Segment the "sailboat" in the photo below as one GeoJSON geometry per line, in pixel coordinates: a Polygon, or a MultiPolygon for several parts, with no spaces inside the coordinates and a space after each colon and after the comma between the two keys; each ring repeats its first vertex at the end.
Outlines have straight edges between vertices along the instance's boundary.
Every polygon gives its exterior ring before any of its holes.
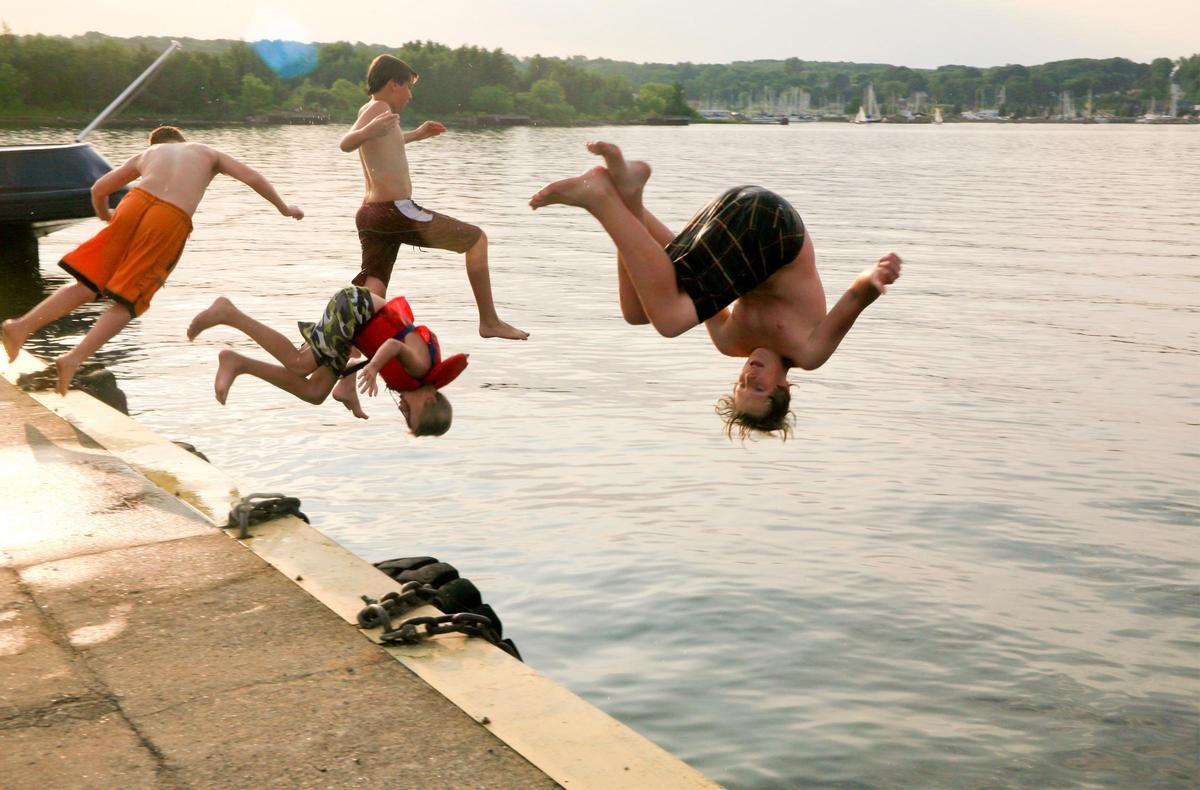
{"type": "Polygon", "coordinates": [[[1052,118],[1053,120],[1068,121],[1072,121],[1076,119],[1076,109],[1070,91],[1063,91],[1060,98],[1060,112],[1052,118]]]}
{"type": "Polygon", "coordinates": [[[852,122],[858,124],[873,123],[877,123],[882,120],[873,88],[873,83],[869,83],[864,94],[864,99],[855,118],[852,122]]]}
{"type": "Polygon", "coordinates": [[[1181,64],[1176,64],[1168,77],[1169,103],[1169,109],[1167,113],[1156,113],[1155,108],[1155,98],[1151,97],[1149,111],[1144,115],[1136,119],[1137,123],[1175,123],[1178,109],[1178,99],[1183,95],[1181,87],[1174,83],[1174,77],[1181,64]]]}

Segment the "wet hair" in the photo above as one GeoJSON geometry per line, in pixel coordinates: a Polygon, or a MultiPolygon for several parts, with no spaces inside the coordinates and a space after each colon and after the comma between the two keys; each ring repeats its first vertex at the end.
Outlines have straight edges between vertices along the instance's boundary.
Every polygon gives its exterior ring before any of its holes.
{"type": "Polygon", "coordinates": [[[451,426],[452,418],[452,410],[450,402],[442,393],[437,392],[432,400],[426,403],[422,408],[415,424],[410,427],[414,436],[440,436],[446,433],[451,426]]]}
{"type": "Polygon", "coordinates": [[[394,80],[399,83],[415,84],[419,80],[419,75],[413,68],[403,61],[391,55],[381,54],[374,59],[368,68],[367,77],[367,93],[372,95],[383,89],[389,81],[394,80]]]}
{"type": "Polygon", "coordinates": [[[724,422],[724,433],[732,440],[735,430],[742,441],[756,433],[775,435],[783,442],[790,436],[795,419],[790,410],[790,384],[778,386],[768,397],[769,405],[767,412],[762,415],[755,415],[735,409],[732,395],[724,395],[718,400],[715,409],[724,422]]]}
{"type": "Polygon", "coordinates": [[[148,139],[150,145],[153,145],[166,142],[186,142],[184,136],[180,130],[174,126],[164,125],[156,128],[150,132],[148,139]]]}

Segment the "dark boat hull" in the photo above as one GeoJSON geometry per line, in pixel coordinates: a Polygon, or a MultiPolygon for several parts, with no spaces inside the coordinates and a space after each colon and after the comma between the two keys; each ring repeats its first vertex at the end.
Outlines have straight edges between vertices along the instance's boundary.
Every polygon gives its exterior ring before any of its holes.
{"type": "MultiPolygon", "coordinates": [[[[74,222],[95,216],[91,201],[90,189],[95,180],[111,170],[110,164],[86,142],[65,144],[0,146],[0,226],[31,226],[36,234],[40,236],[74,222]]],[[[110,197],[110,204],[115,205],[127,190],[122,190],[110,197]]]]}

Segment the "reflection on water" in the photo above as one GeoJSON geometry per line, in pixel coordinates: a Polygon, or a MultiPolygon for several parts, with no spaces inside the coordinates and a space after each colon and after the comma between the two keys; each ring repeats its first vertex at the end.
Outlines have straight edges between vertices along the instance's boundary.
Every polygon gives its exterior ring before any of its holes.
{"type": "MultiPolygon", "coordinates": [[[[190,441],[250,487],[298,495],[315,523],[366,558],[428,554],[448,559],[480,585],[531,663],[730,787],[859,786],[1194,786],[1200,686],[1197,396],[1200,129],[1185,127],[870,127],[805,123],[794,127],[456,130],[410,150],[419,203],[482,225],[488,233],[499,312],[533,334],[527,344],[480,340],[460,255],[404,249],[392,281],[450,352],[470,352],[472,365],[449,390],[456,424],[445,438],[413,441],[387,400],[369,402],[370,421],[354,421],[333,403],[313,408],[251,379],[237,382],[224,409],[211,398],[216,352],[226,346],[259,354],[245,338],[219,328],[190,345],[182,335],[189,319],[220,293],[289,334],[358,270],[353,216],[362,190],[356,160],[337,151],[338,128],[212,129],[195,134],[258,167],[309,214],[297,225],[230,180],[215,182],[180,265],[151,308],[101,355],[122,381],[134,416],[168,437],[190,441]],[[728,443],[711,408],[739,366],[715,354],[700,331],[670,341],[620,323],[612,250],[583,212],[555,207],[531,215],[524,201],[544,183],[593,165],[581,142],[608,136],[655,165],[646,203],[674,228],[730,183],[759,183],[785,194],[805,217],[831,299],[883,251],[905,256],[905,277],[864,315],[828,366],[797,376],[798,438],[788,442],[728,443]]],[[[43,286],[5,277],[5,311],[64,281],[52,263],[99,227],[90,220],[41,241],[43,286]]],[[[90,325],[95,309],[34,339],[33,351],[53,355],[90,325]]],[[[100,133],[95,144],[114,164],[141,148],[141,132],[100,133]]]]}

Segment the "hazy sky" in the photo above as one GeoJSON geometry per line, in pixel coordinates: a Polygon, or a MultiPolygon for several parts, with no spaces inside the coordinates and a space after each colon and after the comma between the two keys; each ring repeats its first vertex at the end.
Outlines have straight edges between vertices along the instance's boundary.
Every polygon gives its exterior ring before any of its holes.
{"type": "Polygon", "coordinates": [[[147,2],[124,0],[67,0],[63,1],[5,0],[0,17],[15,33],[72,35],[94,30],[116,36],[152,35],[242,39],[279,38],[324,42],[342,40],[395,46],[417,39],[501,49],[515,55],[589,56],[641,62],[727,62],[760,58],[878,62],[912,66],[1032,64],[1077,57],[1125,57],[1138,61],[1200,53],[1200,0],[843,0],[820,2],[805,0],[547,0],[389,0],[366,3],[304,0],[220,0],[147,2]]]}

